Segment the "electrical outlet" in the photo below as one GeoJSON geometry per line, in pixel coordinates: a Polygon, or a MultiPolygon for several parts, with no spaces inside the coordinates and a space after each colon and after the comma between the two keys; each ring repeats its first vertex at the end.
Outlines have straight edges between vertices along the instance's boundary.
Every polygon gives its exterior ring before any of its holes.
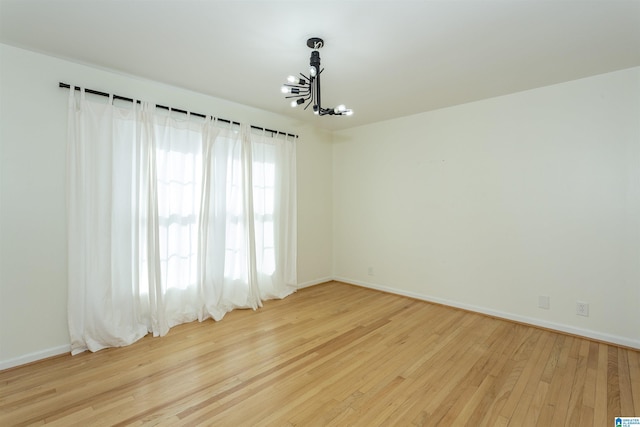
{"type": "Polygon", "coordinates": [[[547,311],[550,307],[550,297],[546,295],[540,295],[538,298],[538,307],[543,309],[547,309],[547,311]]]}
{"type": "Polygon", "coordinates": [[[576,314],[582,316],[588,317],[589,315],[589,305],[587,302],[577,301],[576,304],[576,314]]]}
{"type": "Polygon", "coordinates": [[[374,272],[373,267],[368,267],[368,274],[369,276],[373,276],[374,274],[374,272]]]}

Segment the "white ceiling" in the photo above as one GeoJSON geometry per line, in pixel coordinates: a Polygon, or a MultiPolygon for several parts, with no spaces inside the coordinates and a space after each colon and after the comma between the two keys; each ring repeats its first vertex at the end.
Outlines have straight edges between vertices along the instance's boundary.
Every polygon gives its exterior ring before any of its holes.
{"type": "Polygon", "coordinates": [[[406,0],[368,1],[297,0],[293,1],[89,0],[0,0],[0,42],[139,76],[316,123],[326,129],[340,129],[506,94],[640,65],[640,0],[547,0],[410,1],[406,0]],[[318,117],[307,111],[290,108],[279,89],[287,75],[307,71],[310,53],[305,41],[312,36],[323,37],[326,46],[320,50],[324,71],[322,79],[323,107],[344,103],[356,113],[351,117],[318,117]]]}

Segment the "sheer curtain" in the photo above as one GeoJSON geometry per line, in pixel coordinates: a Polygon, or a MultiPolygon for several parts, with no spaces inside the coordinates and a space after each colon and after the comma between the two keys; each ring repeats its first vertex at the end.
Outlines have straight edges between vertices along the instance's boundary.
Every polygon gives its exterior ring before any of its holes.
{"type": "Polygon", "coordinates": [[[90,100],[72,87],[69,94],[68,159],[68,199],[69,283],[68,314],[72,353],[130,344],[150,332],[157,336],[166,334],[171,326],[195,320],[220,319],[233,308],[259,308],[266,299],[283,298],[296,290],[296,203],[295,140],[256,133],[247,126],[233,127],[208,117],[204,120],[157,112],[154,105],[142,102],[126,106],[115,106],[110,98],[106,104],[90,100]]]}

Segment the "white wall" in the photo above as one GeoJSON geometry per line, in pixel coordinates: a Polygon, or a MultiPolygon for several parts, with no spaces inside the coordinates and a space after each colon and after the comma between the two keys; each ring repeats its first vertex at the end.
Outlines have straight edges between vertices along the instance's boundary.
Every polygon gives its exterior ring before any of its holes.
{"type": "Polygon", "coordinates": [[[0,44],[0,369],[59,353],[68,351],[69,343],[67,328],[65,170],[67,90],[58,88],[59,81],[155,102],[189,110],[299,134],[298,155],[298,220],[299,226],[298,257],[298,279],[301,287],[326,280],[332,276],[332,221],[331,138],[329,134],[285,117],[158,83],[85,66],[0,44]]]}
{"type": "Polygon", "coordinates": [[[334,274],[341,280],[640,348],[640,68],[635,68],[334,133],[334,274]],[[589,302],[589,317],[575,316],[576,300],[589,302]],[[538,309],[539,295],[550,296],[550,310],[538,309]]]}

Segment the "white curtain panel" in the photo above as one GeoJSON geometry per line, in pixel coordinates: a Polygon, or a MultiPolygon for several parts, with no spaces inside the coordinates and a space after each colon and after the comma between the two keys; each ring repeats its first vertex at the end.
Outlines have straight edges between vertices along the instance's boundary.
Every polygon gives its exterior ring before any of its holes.
{"type": "Polygon", "coordinates": [[[235,308],[258,309],[266,299],[283,298],[296,290],[296,178],[295,139],[254,132],[249,126],[232,126],[209,117],[205,120],[156,111],[155,106],[144,102],[115,107],[111,98],[104,102],[87,99],[84,92],[72,89],[69,96],[68,157],[68,199],[69,283],[68,314],[72,353],[130,344],[150,332],[161,337],[173,326],[186,322],[211,318],[218,320],[235,308]]]}

